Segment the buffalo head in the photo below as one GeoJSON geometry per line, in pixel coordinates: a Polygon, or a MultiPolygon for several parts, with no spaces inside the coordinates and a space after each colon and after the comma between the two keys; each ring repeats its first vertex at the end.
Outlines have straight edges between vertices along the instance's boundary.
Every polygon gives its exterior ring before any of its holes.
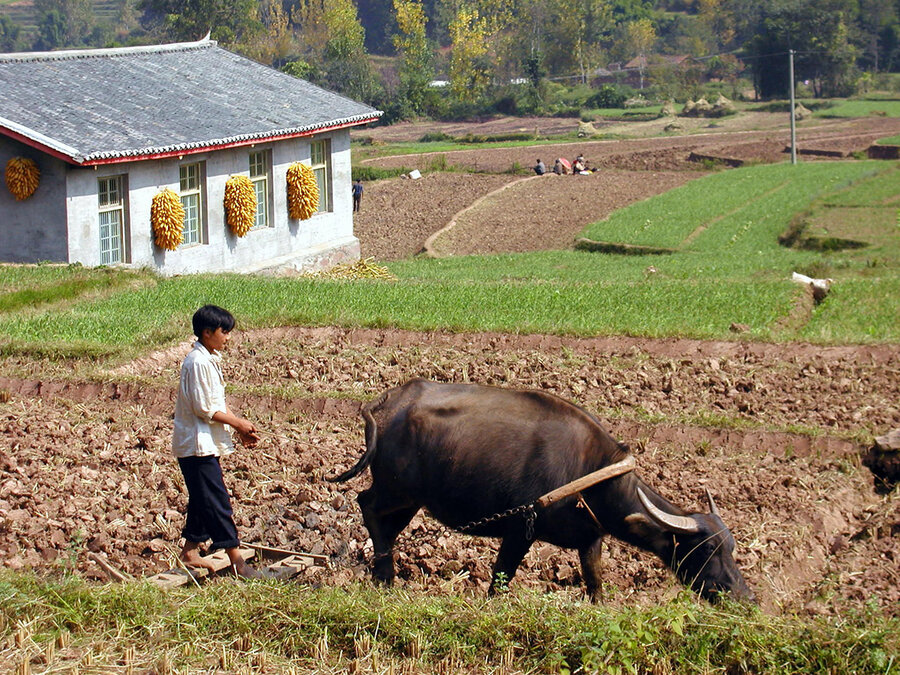
{"type": "Polygon", "coordinates": [[[709,601],[715,602],[722,593],[730,594],[734,599],[755,602],[755,596],[746,583],[733,557],[735,543],[731,533],[722,520],[711,495],[707,489],[710,512],[681,515],[667,513],[652,503],[639,487],[636,491],[647,514],[634,514],[628,518],[634,523],[641,522],[653,531],[646,535],[671,539],[655,549],[668,551],[668,561],[664,558],[681,582],[709,601]]]}

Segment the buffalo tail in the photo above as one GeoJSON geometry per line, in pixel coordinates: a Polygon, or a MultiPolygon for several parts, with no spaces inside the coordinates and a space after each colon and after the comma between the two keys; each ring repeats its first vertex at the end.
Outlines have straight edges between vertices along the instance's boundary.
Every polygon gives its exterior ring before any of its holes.
{"type": "Polygon", "coordinates": [[[370,464],[374,456],[377,445],[377,424],[372,414],[372,410],[376,409],[382,405],[387,399],[389,395],[385,394],[374,401],[364,406],[360,412],[365,422],[365,432],[366,450],[358,461],[353,467],[337,476],[325,478],[330,482],[344,482],[358,475],[366,469],[370,464]]]}

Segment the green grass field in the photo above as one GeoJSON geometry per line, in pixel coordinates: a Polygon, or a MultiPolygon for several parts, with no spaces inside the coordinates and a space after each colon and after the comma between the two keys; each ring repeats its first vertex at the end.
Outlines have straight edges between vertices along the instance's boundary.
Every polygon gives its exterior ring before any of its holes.
{"type": "Polygon", "coordinates": [[[900,117],[900,99],[854,99],[838,102],[832,107],[822,109],[814,113],[814,117],[865,117],[875,115],[891,117],[900,117]]]}
{"type": "MultiPolygon", "coordinates": [[[[585,110],[583,114],[589,116],[606,118],[623,119],[627,120],[630,117],[637,117],[649,115],[658,115],[662,108],[662,104],[656,104],[644,107],[634,108],[598,108],[585,110]]],[[[684,107],[679,103],[675,108],[679,111],[684,107]]]]}
{"type": "Polygon", "coordinates": [[[745,338],[850,343],[900,340],[900,274],[900,244],[894,219],[872,219],[860,233],[871,240],[863,249],[823,251],[782,247],[777,239],[800,214],[809,220],[812,233],[834,225],[816,218],[840,205],[871,204],[895,211],[897,164],[870,161],[759,166],[717,173],[618,212],[585,230],[589,237],[675,248],[672,255],[628,256],[570,251],[549,251],[525,254],[406,260],[389,265],[400,281],[338,281],[217,275],[159,278],[145,272],[98,270],[61,266],[7,267],[0,283],[0,351],[55,355],[125,355],[183,337],[185,318],[199,305],[210,302],[229,307],[245,327],[287,325],[395,326],[406,329],[543,333],[584,336],[618,334],[652,337],[730,338],[729,325],[742,322],[751,328],[745,338]],[[836,280],[833,299],[816,308],[811,321],[798,332],[783,332],[782,321],[801,289],[790,281],[792,271],[836,280]]]}

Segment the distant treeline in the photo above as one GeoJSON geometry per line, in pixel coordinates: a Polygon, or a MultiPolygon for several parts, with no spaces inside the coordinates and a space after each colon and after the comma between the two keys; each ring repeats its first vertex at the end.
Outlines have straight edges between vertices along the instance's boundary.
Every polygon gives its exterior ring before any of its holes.
{"type": "Polygon", "coordinates": [[[421,115],[463,115],[479,112],[489,100],[494,109],[543,114],[561,113],[560,85],[613,86],[626,96],[633,89],[650,88],[655,97],[683,99],[699,95],[709,81],[732,86],[732,94],[751,86],[760,98],[779,98],[788,95],[788,50],[794,50],[795,78],[810,96],[847,96],[879,84],[880,74],[900,71],[900,3],[896,0],[357,0],[35,0],[30,4],[0,4],[0,51],[44,50],[154,43],[199,39],[208,32],[222,44],[248,56],[385,109],[390,119],[421,115]],[[432,86],[435,79],[447,81],[444,89],[432,86]]]}

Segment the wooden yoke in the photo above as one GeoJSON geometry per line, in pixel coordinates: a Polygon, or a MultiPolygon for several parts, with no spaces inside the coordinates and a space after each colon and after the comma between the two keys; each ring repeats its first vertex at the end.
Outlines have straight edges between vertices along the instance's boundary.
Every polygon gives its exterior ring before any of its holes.
{"type": "Polygon", "coordinates": [[[631,454],[621,461],[586,475],[562,486],[540,497],[534,504],[543,508],[590,487],[600,482],[632,471],[635,466],[635,459],[631,454]]]}

